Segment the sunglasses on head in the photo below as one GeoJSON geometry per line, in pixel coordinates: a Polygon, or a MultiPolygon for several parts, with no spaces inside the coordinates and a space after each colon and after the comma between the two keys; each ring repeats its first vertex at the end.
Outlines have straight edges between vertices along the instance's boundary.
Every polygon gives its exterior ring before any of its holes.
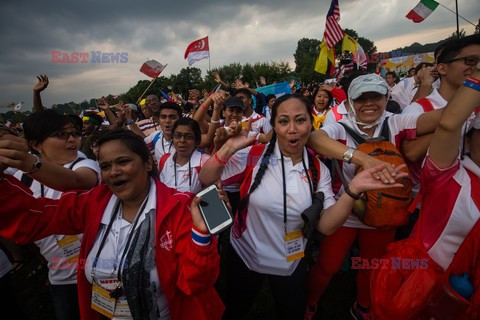
{"type": "Polygon", "coordinates": [[[81,137],[82,133],[79,131],[68,131],[58,130],[60,131],[56,131],[49,135],[52,137],[56,137],[60,139],[67,140],[68,140],[71,135],[73,138],[77,138],[81,137]]]}

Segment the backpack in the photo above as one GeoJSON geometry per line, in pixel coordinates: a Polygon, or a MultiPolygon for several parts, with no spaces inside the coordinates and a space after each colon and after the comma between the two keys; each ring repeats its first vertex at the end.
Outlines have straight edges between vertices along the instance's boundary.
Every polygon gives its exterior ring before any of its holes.
{"type": "MultiPolygon", "coordinates": [[[[409,205],[412,199],[412,181],[408,178],[402,178],[403,187],[381,189],[368,191],[364,193],[362,199],[356,201],[353,211],[363,223],[371,227],[389,229],[387,228],[403,226],[408,223],[410,214],[408,210],[409,205]]],[[[357,150],[361,151],[381,161],[389,163],[397,166],[405,163],[404,159],[397,148],[390,141],[390,131],[388,127],[388,117],[383,121],[380,137],[366,140],[362,137],[353,129],[341,122],[339,122],[345,129],[348,134],[355,140],[358,145],[357,150]]],[[[357,165],[355,168],[355,175],[362,171],[362,167],[357,165]]],[[[404,172],[409,173],[408,168],[405,167],[404,172]]],[[[345,180],[343,176],[342,182],[345,180]]]]}

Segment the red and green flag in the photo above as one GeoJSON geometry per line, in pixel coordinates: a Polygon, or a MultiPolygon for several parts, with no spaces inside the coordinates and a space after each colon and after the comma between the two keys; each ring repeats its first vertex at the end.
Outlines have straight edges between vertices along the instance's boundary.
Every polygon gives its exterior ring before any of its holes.
{"type": "Polygon", "coordinates": [[[421,0],[406,16],[407,18],[412,20],[414,23],[418,23],[423,21],[424,20],[436,9],[439,4],[439,3],[433,0],[421,0]]]}

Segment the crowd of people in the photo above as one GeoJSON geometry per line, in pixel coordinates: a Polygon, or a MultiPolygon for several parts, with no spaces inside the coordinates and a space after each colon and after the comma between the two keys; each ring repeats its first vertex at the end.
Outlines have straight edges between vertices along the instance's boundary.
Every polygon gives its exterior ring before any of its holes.
{"type": "MultiPolygon", "coordinates": [[[[420,63],[403,79],[380,63],[373,74],[360,69],[346,74],[339,81],[291,88],[292,94],[265,95],[238,80],[228,85],[215,73],[220,90],[200,93],[195,87],[190,90],[186,99],[171,92],[168,100],[151,93],[138,103],[109,104],[102,96],[96,110],[86,110],[80,115],[63,115],[42,105],[41,92],[50,85],[47,75],[39,76],[34,88],[34,110],[17,129],[0,126],[0,275],[0,291],[12,290],[9,259],[21,245],[35,243],[47,266],[50,292],[56,319],[243,319],[252,307],[264,280],[268,281],[277,319],[319,319],[322,311],[317,306],[331,280],[349,258],[356,246],[356,298],[349,309],[352,319],[476,319],[480,314],[480,143],[480,36],[475,35],[444,42],[435,52],[435,63],[420,63]],[[195,194],[214,184],[233,217],[233,225],[218,235],[210,235],[199,207],[202,199],[195,194]],[[218,292],[218,276],[226,279],[226,292],[218,292]],[[455,305],[454,311],[443,312],[442,305],[455,305]],[[426,262],[419,265],[403,263],[417,260],[426,262]]],[[[27,319],[13,296],[0,304],[8,319],[27,319]]]]}

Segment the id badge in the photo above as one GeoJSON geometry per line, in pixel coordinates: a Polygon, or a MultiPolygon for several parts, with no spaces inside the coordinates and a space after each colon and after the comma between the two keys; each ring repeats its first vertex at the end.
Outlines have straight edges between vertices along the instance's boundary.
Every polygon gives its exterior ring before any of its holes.
{"type": "Polygon", "coordinates": [[[110,297],[110,293],[108,290],[104,289],[97,285],[93,283],[92,290],[91,308],[105,316],[109,318],[113,318],[115,309],[116,299],[110,297]]]}
{"type": "Polygon", "coordinates": [[[66,258],[68,262],[72,262],[78,260],[78,255],[79,257],[81,243],[77,235],[68,235],[61,238],[63,239],[57,240],[57,246],[63,250],[64,257],[66,258]]]}
{"type": "Polygon", "coordinates": [[[132,319],[132,318],[128,304],[127,300],[125,296],[123,296],[118,299],[117,299],[114,312],[114,317],[117,318],[128,319],[132,319]]]}
{"type": "Polygon", "coordinates": [[[286,252],[287,262],[291,262],[295,260],[300,259],[304,257],[304,245],[303,236],[301,230],[294,230],[296,231],[288,232],[285,236],[285,242],[286,252]]]}

